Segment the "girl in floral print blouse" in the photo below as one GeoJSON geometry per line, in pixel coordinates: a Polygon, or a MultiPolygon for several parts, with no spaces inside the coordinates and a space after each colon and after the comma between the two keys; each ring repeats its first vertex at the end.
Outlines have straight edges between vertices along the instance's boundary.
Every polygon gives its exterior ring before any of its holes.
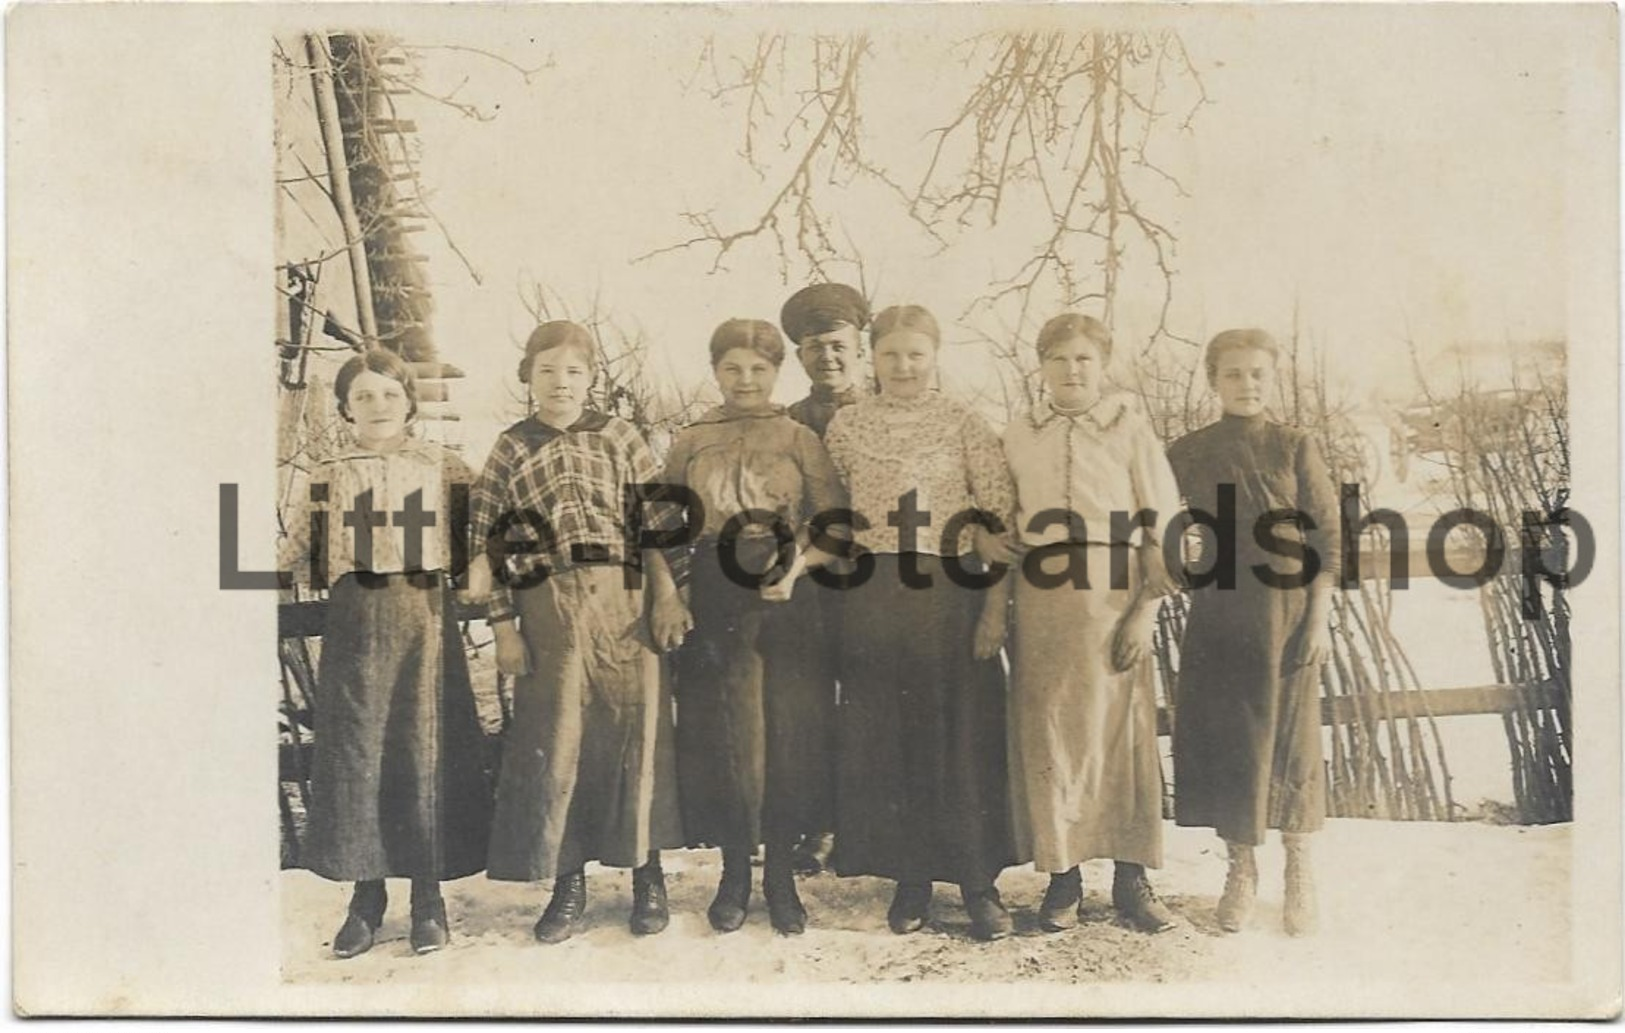
{"type": "Polygon", "coordinates": [[[1009,562],[1011,551],[1003,535],[968,523],[970,510],[984,511],[1001,530],[1009,525],[1014,495],[998,439],[979,414],[931,389],[941,335],[931,314],[916,305],[883,310],[870,331],[880,394],[839,410],[825,441],[851,497],[860,562],[842,606],[843,672],[837,720],[837,870],[842,876],[874,875],[897,880],[888,923],[898,933],[913,932],[926,924],[934,881],[958,882],[975,937],[994,940],[1011,932],[1011,922],[993,883],[1000,870],[1017,860],[1011,841],[1006,774],[1003,670],[995,657],[1004,634],[1006,591],[985,591],[977,579],[987,562],[1009,562]]]}

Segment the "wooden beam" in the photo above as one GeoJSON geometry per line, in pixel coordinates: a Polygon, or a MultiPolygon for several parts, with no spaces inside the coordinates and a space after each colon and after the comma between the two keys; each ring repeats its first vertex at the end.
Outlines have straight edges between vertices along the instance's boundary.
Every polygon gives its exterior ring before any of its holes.
{"type": "Polygon", "coordinates": [[[363,234],[355,209],[340,127],[340,119],[334,89],[332,65],[325,36],[317,33],[306,35],[307,54],[314,73],[312,77],[319,126],[323,139],[334,203],[344,236],[356,295],[358,320],[363,334],[369,341],[377,339],[377,327],[374,314],[370,271],[365,256],[363,234]]]}
{"type": "MultiPolygon", "coordinates": [[[[1467,687],[1395,691],[1358,696],[1344,695],[1321,699],[1321,724],[1325,726],[1354,723],[1362,714],[1371,720],[1435,717],[1436,718],[1503,714],[1526,708],[1537,710],[1555,710],[1559,701],[1558,688],[1550,682],[1527,686],[1501,684],[1467,687]]],[[[1170,734],[1167,710],[1158,707],[1158,735],[1165,736],[1170,734]]]]}
{"type": "MultiPolygon", "coordinates": [[[[1451,571],[1464,575],[1471,573],[1481,566],[1484,558],[1484,550],[1480,547],[1452,542],[1446,549],[1442,558],[1451,571]]],[[[1390,580],[1391,555],[1388,550],[1377,551],[1368,546],[1362,546],[1358,559],[1360,580],[1390,580]]],[[[1413,544],[1403,555],[1405,572],[1410,580],[1432,580],[1435,576],[1428,559],[1425,541],[1420,544],[1413,544]]],[[[1518,570],[1521,556],[1517,541],[1507,542],[1499,571],[1518,570]]]]}
{"type": "MultiPolygon", "coordinates": [[[[324,633],[328,603],[324,600],[312,600],[294,603],[280,603],[278,609],[279,638],[298,637],[320,637],[324,633]]],[[[488,614],[485,606],[467,606],[461,603],[456,603],[456,617],[457,621],[484,620],[488,614]]]]}

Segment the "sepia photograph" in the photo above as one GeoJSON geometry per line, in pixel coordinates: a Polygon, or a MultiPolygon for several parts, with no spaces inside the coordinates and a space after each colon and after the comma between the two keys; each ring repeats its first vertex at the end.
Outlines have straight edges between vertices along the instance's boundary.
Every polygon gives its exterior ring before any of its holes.
{"type": "MultiPolygon", "coordinates": [[[[236,18],[206,6],[153,19],[12,11],[10,19],[13,679],[16,1009],[22,1014],[773,1018],[1466,1017],[1617,1018],[1620,1013],[1618,446],[1618,14],[1604,5],[538,5],[268,6],[236,18]],[[112,51],[130,31],[235,69],[217,95],[188,101],[223,131],[210,142],[175,109],[134,161],[180,203],[190,164],[220,164],[172,245],[242,285],[228,300],[191,283],[148,296],[197,313],[198,380],[130,367],[184,447],[172,486],[147,454],[152,536],[189,562],[165,636],[194,633],[184,679],[209,689],[212,752],[145,747],[174,789],[141,834],[141,867],[193,841],[204,813],[230,815],[202,849],[219,893],[163,873],[166,908],[132,914],[104,950],[179,911],[193,929],[251,899],[245,946],[163,934],[145,965],[241,949],[230,981],[106,968],[59,978],[56,939],[96,824],[22,794],[75,782],[40,680],[58,664],[27,631],[73,611],[29,542],[78,450],[22,451],[63,417],[18,395],[48,368],[41,329],[70,330],[42,245],[87,187],[67,172],[72,105],[42,87],[75,39],[112,51]]],[[[180,689],[102,711],[90,743],[118,735],[113,715],[195,727],[180,689]]],[[[104,679],[159,678],[139,653],[86,661],[104,679]]]]}

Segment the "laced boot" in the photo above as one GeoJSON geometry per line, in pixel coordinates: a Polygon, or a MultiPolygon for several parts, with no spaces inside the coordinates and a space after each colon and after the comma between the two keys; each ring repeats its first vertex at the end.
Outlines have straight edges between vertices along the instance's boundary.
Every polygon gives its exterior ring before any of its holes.
{"type": "Polygon", "coordinates": [[[1146,933],[1161,933],[1177,925],[1174,915],[1156,895],[1146,875],[1144,866],[1136,863],[1116,862],[1112,892],[1113,903],[1122,918],[1133,928],[1146,933]]]}
{"type": "Polygon", "coordinates": [[[535,938],[540,942],[548,944],[561,943],[580,931],[583,925],[587,900],[585,876],[581,868],[571,872],[559,875],[555,880],[552,897],[543,914],[534,927],[535,938]]]}
{"type": "Polygon", "coordinates": [[[633,899],[629,925],[633,935],[655,935],[666,929],[669,923],[669,909],[665,881],[658,851],[651,851],[647,863],[633,870],[633,899]]]}
{"type": "Polygon", "coordinates": [[[355,883],[345,922],[334,937],[332,947],[334,955],[340,958],[351,958],[366,952],[373,946],[375,932],[381,925],[387,902],[384,880],[363,880],[355,883]]]}
{"type": "Polygon", "coordinates": [[[1242,929],[1250,913],[1256,898],[1258,875],[1253,846],[1226,840],[1229,864],[1223,892],[1217,906],[1216,916],[1219,926],[1226,932],[1235,933],[1242,929]]]}
{"type": "Polygon", "coordinates": [[[424,880],[414,879],[412,883],[410,943],[414,952],[421,955],[436,951],[444,947],[449,940],[449,929],[444,902],[438,880],[424,880]]]}
{"type": "Polygon", "coordinates": [[[791,848],[788,843],[770,843],[767,848],[763,879],[763,892],[767,905],[771,924],[775,931],[783,935],[799,935],[805,931],[807,915],[795,883],[791,848]]]}
{"type": "Polygon", "coordinates": [[[1310,861],[1308,834],[1284,833],[1282,837],[1286,855],[1284,881],[1283,926],[1288,935],[1301,936],[1313,934],[1318,928],[1318,911],[1310,861]]]}
{"type": "Polygon", "coordinates": [[[1082,901],[1081,873],[1079,867],[1075,865],[1065,872],[1051,873],[1049,885],[1044,895],[1040,910],[1040,925],[1046,932],[1061,932],[1072,928],[1077,924],[1078,910],[1082,901]]]}
{"type": "Polygon", "coordinates": [[[971,920],[971,931],[974,938],[983,941],[991,941],[1004,938],[1013,932],[1013,920],[1004,906],[997,888],[990,884],[980,887],[962,885],[961,890],[965,908],[971,920]]]}
{"type": "Polygon", "coordinates": [[[927,920],[933,889],[931,882],[898,882],[888,913],[888,925],[893,932],[900,935],[915,932],[923,928],[927,920]]]}
{"type": "Polygon", "coordinates": [[[726,933],[738,930],[745,922],[751,891],[750,848],[725,847],[722,851],[723,869],[716,894],[708,910],[708,918],[715,931],[726,933]]]}

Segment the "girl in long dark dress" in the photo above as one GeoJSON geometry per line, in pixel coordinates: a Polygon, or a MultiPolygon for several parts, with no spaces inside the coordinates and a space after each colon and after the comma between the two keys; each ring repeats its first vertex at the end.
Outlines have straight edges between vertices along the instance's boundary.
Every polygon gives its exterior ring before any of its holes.
{"type": "Polygon", "coordinates": [[[807,922],[794,880],[792,846],[804,830],[828,828],[833,818],[833,764],[829,703],[833,680],[815,585],[794,590],[798,575],[830,558],[811,544],[807,521],[816,514],[844,505],[844,492],[819,437],[770,400],[786,350],[779,332],[765,321],[734,319],[720,325],[709,343],[713,369],[725,400],[680,433],[668,457],[664,479],[692,490],[703,507],[704,523],[693,556],[689,598],[696,626],[676,656],[678,770],[685,831],[691,846],[712,845],[722,848],[723,875],[707,917],[718,932],[736,931],[745,920],[751,886],[750,859],[756,843],[766,844],[763,890],[774,930],[799,935],[807,922]],[[781,559],[771,519],[780,522],[776,532],[794,538],[793,552],[781,559]]]}
{"type": "Polygon", "coordinates": [[[481,761],[482,735],[446,573],[452,556],[450,536],[467,529],[453,525],[448,497],[454,484],[468,485],[473,475],[455,454],[411,436],[408,425],[416,413],[415,382],[406,364],[392,352],[373,350],[347,361],[334,380],[341,414],[351,425],[355,446],[318,465],[296,498],[300,503],[284,545],[284,566],[302,580],[331,585],[317,682],[319,690],[307,831],[301,859],[304,866],[326,878],[356,883],[347,918],[331,943],[334,954],[348,959],[369,949],[386,911],[386,877],[411,878],[411,945],[418,954],[437,950],[448,941],[448,925],[439,883],[483,870],[492,801],[481,761]],[[411,507],[414,498],[437,521],[415,544],[388,515],[411,507]],[[311,511],[325,516],[320,567],[311,562],[311,511]]]}
{"type": "Polygon", "coordinates": [[[1308,934],[1317,924],[1309,855],[1309,835],[1323,826],[1326,806],[1318,699],[1319,667],[1330,656],[1328,614],[1339,569],[1339,512],[1332,480],[1312,435],[1268,420],[1264,405],[1273,392],[1278,348],[1261,330],[1230,330],[1217,335],[1206,348],[1206,372],[1224,410],[1218,422],[1180,438],[1169,448],[1169,459],[1189,507],[1219,515],[1221,492],[1235,492],[1235,580],[1228,590],[1218,582],[1195,589],[1182,649],[1173,744],[1177,824],[1214,828],[1227,844],[1230,865],[1218,910],[1219,925],[1230,932],[1242,928],[1257,893],[1255,850],[1269,828],[1280,829],[1286,851],[1284,923],[1289,934],[1308,934]],[[1261,520],[1276,541],[1308,547],[1316,561],[1285,560],[1260,547],[1253,532],[1261,520]],[[1264,564],[1287,579],[1266,584],[1252,568],[1264,564]]]}
{"type": "Polygon", "coordinates": [[[1007,577],[994,589],[964,584],[951,575],[982,573],[968,541],[984,561],[1008,563],[1013,557],[1008,538],[973,526],[947,537],[949,518],[979,508],[1009,528],[1015,499],[999,439],[979,414],[932,389],[940,335],[932,315],[915,305],[889,308],[875,319],[871,339],[880,393],[839,410],[825,440],[863,524],[855,529],[856,544],[871,554],[872,574],[844,596],[842,694],[838,710],[836,868],[841,876],[874,875],[897,880],[897,890],[887,919],[893,931],[904,934],[924,927],[935,880],[958,883],[976,937],[990,940],[1007,935],[1013,926],[993,881],[1003,868],[1020,860],[1012,843],[1006,760],[1004,674],[996,657],[1006,629],[1007,577]],[[916,517],[901,515],[911,501],[916,517]]]}

